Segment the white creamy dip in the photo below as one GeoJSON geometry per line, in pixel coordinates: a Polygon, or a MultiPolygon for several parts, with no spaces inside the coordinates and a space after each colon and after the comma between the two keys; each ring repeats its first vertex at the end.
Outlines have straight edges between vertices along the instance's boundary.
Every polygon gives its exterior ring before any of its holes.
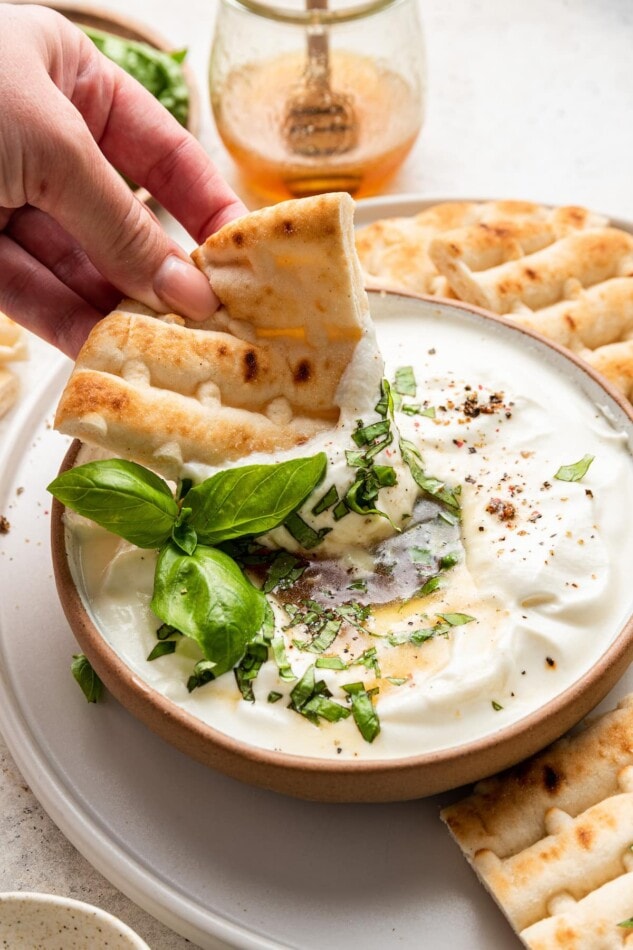
{"type": "MultiPolygon", "coordinates": [[[[374,607],[365,634],[352,628],[328,651],[352,660],[374,646],[379,670],[359,664],[344,670],[317,669],[337,702],[347,702],[341,685],[359,681],[379,689],[374,699],[382,731],[371,744],[363,740],[352,718],[316,726],[288,707],[288,695],[295,683],[281,680],[274,660],[266,662],[254,682],[255,703],[244,701],[230,672],[188,694],[186,684],[193,663],[201,657],[196,644],[182,637],[175,653],[147,663],[159,623],[150,611],[155,555],[135,548],[71,513],[67,514],[75,580],[101,633],[140,678],[183,708],[228,735],[260,747],[316,757],[379,759],[404,757],[466,743],[489,734],[531,713],[573,683],[599,659],[631,613],[630,565],[633,561],[633,534],[628,528],[624,499],[633,497],[633,462],[624,434],[566,377],[545,362],[527,337],[503,335],[487,324],[448,320],[433,309],[422,318],[405,304],[402,315],[379,318],[375,325],[389,380],[399,366],[413,366],[418,392],[404,402],[418,404],[427,415],[396,414],[401,433],[419,448],[426,471],[452,486],[461,485],[462,521],[458,529],[464,548],[453,545],[459,563],[442,573],[440,588],[419,599],[374,607]],[[440,614],[475,618],[423,643],[394,646],[388,639],[432,624],[440,614]],[[555,472],[587,455],[596,456],[584,478],[576,483],[556,480],[555,472]],[[280,702],[268,702],[270,692],[282,693],[280,702]]],[[[316,496],[348,475],[340,446],[326,446],[322,438],[301,448],[303,456],[325,448],[334,462],[316,496]]],[[[297,627],[282,631],[293,672],[299,677],[317,658],[292,644],[306,635],[297,627]]],[[[367,572],[367,558],[358,552],[348,560],[351,579],[367,572]]],[[[289,623],[282,606],[274,604],[279,628],[289,623]]],[[[363,519],[350,520],[352,543],[363,519]]],[[[413,497],[410,479],[404,475],[401,490],[413,497]]]]}

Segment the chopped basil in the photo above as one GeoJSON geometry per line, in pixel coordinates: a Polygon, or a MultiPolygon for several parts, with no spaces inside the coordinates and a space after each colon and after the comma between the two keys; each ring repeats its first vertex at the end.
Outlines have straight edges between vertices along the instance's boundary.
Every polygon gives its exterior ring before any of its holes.
{"type": "Polygon", "coordinates": [[[396,370],[393,386],[394,390],[400,394],[415,397],[417,392],[416,380],[412,366],[403,366],[396,370]]]}
{"type": "Polygon", "coordinates": [[[297,678],[292,669],[285,650],[285,642],[282,636],[277,636],[272,638],[271,645],[273,656],[278,668],[281,679],[288,681],[293,680],[297,678]]]}
{"type": "Polygon", "coordinates": [[[103,692],[103,684],[87,658],[84,654],[75,654],[71,664],[71,671],[73,676],[81,688],[88,703],[96,703],[101,699],[103,692]]]}
{"type": "Polygon", "coordinates": [[[569,482],[575,482],[579,481],[584,477],[595,457],[591,455],[586,455],[576,463],[561,466],[553,477],[559,480],[569,482]]]}
{"type": "Polygon", "coordinates": [[[414,547],[410,549],[411,561],[415,564],[420,564],[429,567],[434,565],[434,558],[430,549],[424,548],[414,547]]]}
{"type": "Polygon", "coordinates": [[[618,927],[629,929],[633,929],[633,917],[622,921],[617,924],[618,927]]]}
{"type": "Polygon", "coordinates": [[[157,639],[161,640],[165,640],[172,636],[177,634],[181,635],[181,632],[174,627],[166,623],[162,623],[156,632],[157,639]]]}
{"type": "Polygon", "coordinates": [[[192,672],[187,681],[187,688],[189,692],[206,684],[215,679],[215,675],[213,671],[216,664],[209,660],[200,660],[195,665],[192,672]]]}
{"type": "Polygon", "coordinates": [[[501,711],[503,708],[503,706],[497,702],[493,700],[492,699],[491,703],[493,710],[497,711],[501,711]]]}
{"type": "Polygon", "coordinates": [[[332,485],[329,489],[313,507],[311,510],[314,515],[318,515],[332,507],[339,499],[338,492],[336,486],[332,485]]]}
{"type": "Polygon", "coordinates": [[[459,561],[459,556],[456,552],[452,552],[445,555],[441,556],[439,562],[439,566],[441,570],[447,570],[451,568],[456,565],[459,561]]]}
{"type": "Polygon", "coordinates": [[[418,596],[426,596],[439,588],[441,583],[440,579],[438,575],[432,575],[424,584],[417,593],[418,596]]]}
{"type": "Polygon", "coordinates": [[[351,662],[349,666],[361,665],[374,672],[377,678],[380,678],[380,670],[376,648],[374,647],[370,647],[363,652],[359,657],[351,662]]]}
{"type": "Polygon", "coordinates": [[[174,640],[160,640],[153,648],[147,657],[147,661],[152,661],[165,655],[173,654],[176,650],[177,642],[174,640]]]}
{"type": "Polygon", "coordinates": [[[285,527],[291,535],[301,546],[307,550],[314,548],[322,541],[324,536],[332,529],[328,528],[322,528],[317,531],[309,525],[296,513],[288,517],[284,523],[285,527]]]}
{"type": "Polygon", "coordinates": [[[439,615],[441,619],[442,619],[451,626],[457,626],[466,624],[475,621],[475,617],[462,613],[447,613],[439,615]]]}
{"type": "Polygon", "coordinates": [[[336,523],[351,512],[350,511],[344,501],[340,501],[333,510],[333,516],[336,523]]]}
{"type": "Polygon", "coordinates": [[[315,664],[315,668],[320,668],[336,670],[346,670],[348,667],[340,657],[336,656],[321,656],[316,659],[315,664]]]}
{"type": "Polygon", "coordinates": [[[448,627],[440,625],[434,627],[424,628],[408,631],[398,634],[390,634],[387,641],[393,646],[397,646],[405,644],[421,644],[437,635],[448,632],[448,627]]]}
{"type": "Polygon", "coordinates": [[[266,700],[270,703],[274,703],[278,701],[283,698],[283,694],[276,691],[270,691],[266,700]]]}
{"type": "Polygon", "coordinates": [[[407,682],[407,677],[395,677],[389,676],[385,678],[388,682],[395,686],[400,686],[407,682]]]}
{"type": "Polygon", "coordinates": [[[375,408],[376,413],[384,418],[389,417],[393,418],[394,410],[394,400],[391,387],[387,380],[383,378],[381,382],[381,397],[375,408]]]}
{"type": "Polygon", "coordinates": [[[255,697],[252,685],[253,681],[257,676],[263,664],[268,658],[268,647],[265,643],[254,641],[247,645],[245,654],[240,662],[234,669],[234,673],[237,684],[244,699],[250,702],[255,702],[255,697]]]}
{"type": "Polygon", "coordinates": [[[403,461],[407,464],[416,483],[423,492],[432,496],[452,510],[453,515],[459,512],[460,504],[461,486],[452,489],[448,488],[444,482],[426,474],[423,467],[422,457],[414,444],[408,440],[400,439],[400,445],[403,461]]]}
{"type": "Polygon", "coordinates": [[[306,648],[309,652],[317,653],[321,653],[328,649],[332,644],[340,631],[342,624],[342,620],[326,620],[318,634],[309,644],[306,648]]]}
{"type": "Polygon", "coordinates": [[[361,592],[367,592],[367,580],[363,579],[359,579],[347,585],[347,590],[357,590],[361,592]]]}
{"type": "Polygon", "coordinates": [[[360,447],[371,444],[382,436],[387,435],[390,431],[390,423],[389,419],[384,419],[366,426],[359,421],[356,429],[352,435],[354,442],[360,447]]]}
{"type": "Polygon", "coordinates": [[[330,699],[331,695],[324,680],[315,681],[315,666],[310,666],[290,694],[291,701],[290,707],[317,726],[320,717],[332,722],[345,718],[349,715],[349,710],[330,699]]]}
{"type": "Polygon", "coordinates": [[[324,694],[317,694],[308,700],[301,709],[302,714],[309,718],[313,716],[323,718],[330,722],[336,722],[349,717],[351,710],[334,701],[328,696],[324,694]]]}
{"type": "Polygon", "coordinates": [[[349,694],[352,707],[352,716],[363,738],[369,743],[373,742],[380,732],[380,724],[378,715],[373,705],[370,693],[366,689],[362,681],[350,684],[344,685],[343,690],[349,694]]]}
{"type": "Polygon", "coordinates": [[[275,555],[267,574],[262,589],[263,593],[268,593],[278,588],[285,589],[292,586],[301,576],[304,572],[307,565],[294,555],[288,552],[282,551],[275,555]]]}

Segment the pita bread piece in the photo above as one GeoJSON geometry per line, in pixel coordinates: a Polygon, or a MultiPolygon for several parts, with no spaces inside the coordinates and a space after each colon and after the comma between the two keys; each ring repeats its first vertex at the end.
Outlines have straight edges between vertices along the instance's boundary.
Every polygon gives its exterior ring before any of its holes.
{"type": "Polygon", "coordinates": [[[471,796],[443,810],[441,815],[459,846],[526,946],[534,950],[614,948],[623,946],[631,930],[620,925],[633,916],[633,697],[629,696],[613,711],[590,723],[582,732],[562,738],[545,751],[505,773],[477,784],[471,796]]]}
{"type": "Polygon", "coordinates": [[[127,302],[95,327],[81,352],[59,405],[54,425],[63,432],[154,468],[172,478],[188,463],[219,465],[258,452],[270,452],[295,447],[337,422],[344,393],[340,383],[361,339],[373,355],[372,370],[379,380],[382,366],[375,344],[361,272],[354,250],[353,201],[347,194],[333,194],[285,202],[250,214],[225,226],[193,253],[194,260],[209,278],[223,306],[203,326],[173,316],[163,319],[135,302],[127,302]]]}

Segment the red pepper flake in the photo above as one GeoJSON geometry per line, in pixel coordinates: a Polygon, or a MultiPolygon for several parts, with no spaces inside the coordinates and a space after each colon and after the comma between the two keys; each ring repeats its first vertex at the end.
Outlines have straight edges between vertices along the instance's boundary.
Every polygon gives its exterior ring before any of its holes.
{"type": "Polygon", "coordinates": [[[463,440],[457,439],[453,439],[453,443],[459,448],[460,448],[465,444],[463,440]]]}

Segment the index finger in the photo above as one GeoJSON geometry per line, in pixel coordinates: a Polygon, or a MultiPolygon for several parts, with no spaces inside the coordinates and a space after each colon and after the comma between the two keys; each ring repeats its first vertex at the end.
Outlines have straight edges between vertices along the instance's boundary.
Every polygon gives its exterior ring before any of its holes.
{"type": "Polygon", "coordinates": [[[84,117],[105,156],[120,171],[150,192],[186,229],[196,242],[200,243],[225,223],[246,213],[247,209],[230,187],[201,145],[143,86],[124,71],[99,53],[87,37],[81,54],[87,59],[86,68],[79,70],[71,100],[84,117]],[[98,77],[105,69],[110,73],[111,83],[99,86],[98,77]]]}

